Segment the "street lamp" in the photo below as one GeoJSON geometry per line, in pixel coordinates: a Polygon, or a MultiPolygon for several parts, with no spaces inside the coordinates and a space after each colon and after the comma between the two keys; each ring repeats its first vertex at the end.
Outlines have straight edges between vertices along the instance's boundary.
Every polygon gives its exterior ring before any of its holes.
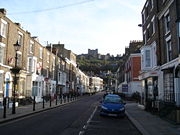
{"type": "Polygon", "coordinates": [[[20,69],[20,68],[17,67],[18,54],[17,51],[19,51],[20,47],[21,47],[18,42],[18,40],[15,45],[14,43],[15,53],[16,51],[15,60],[15,65],[11,70],[12,73],[14,73],[14,79],[13,83],[14,87],[13,92],[13,101],[12,110],[12,114],[15,114],[16,112],[16,111],[15,108],[16,110],[15,105],[15,99],[16,91],[17,79],[16,75],[19,73],[20,69]]]}

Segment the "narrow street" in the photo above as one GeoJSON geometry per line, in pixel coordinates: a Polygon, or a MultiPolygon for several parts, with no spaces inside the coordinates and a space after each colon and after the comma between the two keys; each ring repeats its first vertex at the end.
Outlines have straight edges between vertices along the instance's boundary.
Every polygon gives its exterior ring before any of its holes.
{"type": "Polygon", "coordinates": [[[100,107],[98,107],[96,112],[95,112],[94,116],[89,122],[85,131],[85,135],[141,135],[134,126],[129,120],[127,117],[123,118],[109,117],[101,116],[99,115],[100,107]]]}
{"type": "Polygon", "coordinates": [[[114,135],[118,134],[131,135],[138,135],[140,134],[127,118],[123,118],[101,117],[99,115],[99,101],[102,97],[102,93],[98,93],[98,94],[89,97],[85,97],[80,100],[70,104],[54,109],[31,116],[7,123],[0,125],[0,130],[3,135],[11,135],[9,134],[16,135],[60,135],[77,135],[83,133],[83,134],[92,135],[114,135]]]}

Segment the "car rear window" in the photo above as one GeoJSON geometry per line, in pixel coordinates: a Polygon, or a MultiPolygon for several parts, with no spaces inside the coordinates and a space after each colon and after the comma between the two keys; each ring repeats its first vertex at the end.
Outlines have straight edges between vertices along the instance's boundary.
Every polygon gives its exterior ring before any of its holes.
{"type": "Polygon", "coordinates": [[[105,103],[122,103],[122,101],[120,97],[118,96],[106,96],[104,100],[105,103]]]}

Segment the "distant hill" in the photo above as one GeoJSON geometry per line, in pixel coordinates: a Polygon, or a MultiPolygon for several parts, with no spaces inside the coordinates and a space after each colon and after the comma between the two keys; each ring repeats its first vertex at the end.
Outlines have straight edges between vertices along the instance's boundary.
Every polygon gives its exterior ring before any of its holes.
{"type": "Polygon", "coordinates": [[[103,75],[110,72],[112,73],[116,72],[118,67],[119,63],[120,60],[112,59],[104,60],[96,58],[78,57],[77,58],[77,62],[80,69],[89,75],[93,75],[100,76],[100,77],[105,76],[103,75]]]}

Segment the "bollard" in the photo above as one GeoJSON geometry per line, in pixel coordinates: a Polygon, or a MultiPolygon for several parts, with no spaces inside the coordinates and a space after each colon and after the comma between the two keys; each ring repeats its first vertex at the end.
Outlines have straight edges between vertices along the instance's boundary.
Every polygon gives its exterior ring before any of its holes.
{"type": "Polygon", "coordinates": [[[33,111],[35,111],[35,97],[34,95],[33,104],[33,111]]]}
{"type": "Polygon", "coordinates": [[[67,97],[68,102],[67,100],[68,103],[69,101],[69,94],[67,97]]]}
{"type": "Polygon", "coordinates": [[[45,107],[44,96],[42,97],[43,99],[43,110],[45,107]]]}
{"type": "Polygon", "coordinates": [[[50,102],[50,108],[51,106],[51,95],[49,96],[50,102]]]}
{"type": "Polygon", "coordinates": [[[58,96],[56,94],[56,106],[58,101],[58,96]]]}
{"type": "Polygon", "coordinates": [[[63,96],[61,94],[61,103],[62,105],[63,96]]]}
{"type": "Polygon", "coordinates": [[[3,98],[3,107],[4,109],[3,114],[3,118],[6,118],[6,98],[3,98]]]}

